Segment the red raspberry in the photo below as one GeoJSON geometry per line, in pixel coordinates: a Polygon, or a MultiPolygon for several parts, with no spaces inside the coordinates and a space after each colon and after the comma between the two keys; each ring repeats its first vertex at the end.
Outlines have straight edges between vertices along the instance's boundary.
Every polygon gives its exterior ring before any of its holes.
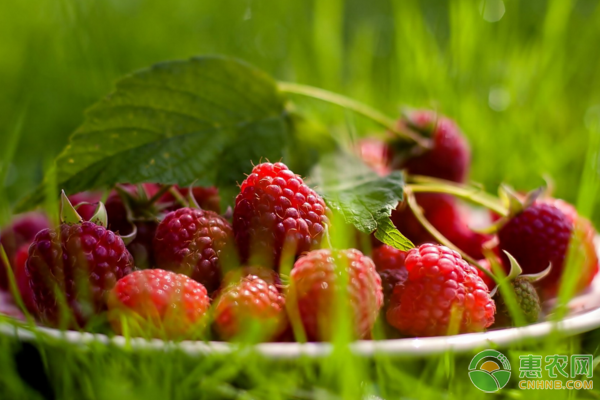
{"type": "Polygon", "coordinates": [[[374,262],[381,279],[384,298],[384,309],[386,309],[390,299],[391,294],[395,286],[399,284],[403,284],[408,276],[408,272],[405,267],[405,260],[407,252],[399,250],[385,244],[373,249],[372,258],[374,262]]]}
{"type": "Polygon", "coordinates": [[[271,341],[278,337],[286,328],[285,300],[274,284],[268,284],[257,276],[250,275],[243,278],[237,284],[227,287],[218,299],[215,311],[215,329],[222,339],[229,340],[243,334],[256,334],[260,341],[271,341]]]}
{"type": "MultiPolygon", "coordinates": [[[[549,296],[556,290],[563,268],[573,230],[573,222],[556,206],[537,201],[534,204],[510,219],[498,232],[499,248],[510,253],[519,262],[524,274],[533,274],[538,273],[546,269],[551,262],[552,268],[549,275],[540,281],[540,285],[549,296]]],[[[503,265],[508,266],[510,264],[505,254],[500,252],[503,261],[503,265]]]]}
{"type": "MultiPolygon", "coordinates": [[[[38,212],[30,212],[15,217],[10,224],[0,231],[0,242],[4,249],[8,258],[9,262],[14,268],[15,262],[15,257],[18,249],[22,246],[31,244],[36,234],[42,230],[50,227],[50,222],[48,218],[44,213],[38,212]]],[[[0,289],[8,290],[8,277],[6,271],[7,267],[0,257],[0,289]]]]}
{"type": "Polygon", "coordinates": [[[324,230],[329,223],[326,215],[327,208],[322,198],[315,192],[303,183],[302,178],[291,171],[282,163],[263,163],[254,167],[252,172],[241,185],[240,193],[237,197],[233,217],[233,227],[243,263],[251,257],[259,257],[251,263],[268,266],[278,266],[284,243],[290,254],[297,255],[319,246],[324,230]]]}
{"type": "Polygon", "coordinates": [[[28,257],[29,249],[29,245],[23,245],[18,251],[15,257],[14,272],[18,290],[26,307],[32,315],[37,315],[37,307],[32,289],[26,271],[26,264],[28,257]]]}
{"type": "Polygon", "coordinates": [[[84,191],[86,192],[81,192],[68,196],[70,201],[73,206],[77,208],[77,213],[81,216],[83,220],[88,221],[93,217],[95,213],[97,208],[97,204],[102,198],[102,192],[96,192],[84,191]],[[90,203],[88,204],[80,204],[82,203],[90,203]]]}
{"type": "Polygon", "coordinates": [[[221,279],[221,269],[223,262],[227,260],[227,252],[233,250],[227,247],[231,245],[233,234],[230,224],[222,217],[215,212],[188,208],[182,208],[168,214],[158,226],[154,240],[154,253],[157,265],[159,268],[185,274],[204,285],[210,294],[219,287],[221,279]]]}
{"type": "Polygon", "coordinates": [[[166,339],[191,339],[198,338],[202,333],[206,321],[205,317],[210,306],[210,300],[204,286],[184,275],[158,269],[136,271],[119,280],[108,296],[109,320],[117,333],[123,333],[122,320],[126,320],[130,334],[135,336],[154,337],[166,339]]]}
{"type": "Polygon", "coordinates": [[[388,144],[382,140],[370,137],[362,139],[358,142],[357,149],[358,155],[363,162],[374,170],[378,175],[383,176],[388,175],[392,170],[391,165],[393,157],[393,153],[392,150],[388,144]]]}
{"type": "Polygon", "coordinates": [[[406,267],[409,273],[407,281],[402,285],[398,285],[394,290],[386,316],[389,323],[405,335],[416,336],[442,336],[453,332],[464,333],[481,331],[494,323],[495,305],[489,294],[489,290],[478,274],[476,268],[464,261],[458,253],[443,246],[431,244],[424,244],[408,252],[406,260],[406,267]]]}
{"type": "Polygon", "coordinates": [[[401,269],[388,269],[377,271],[381,279],[384,299],[384,305],[383,309],[386,310],[389,304],[393,291],[397,285],[403,285],[406,281],[408,277],[408,272],[405,267],[401,269]]]}
{"type": "MultiPolygon", "coordinates": [[[[477,269],[477,272],[488,288],[491,291],[496,285],[495,281],[481,270],[477,269]]],[[[492,268],[492,267],[489,260],[485,259],[480,259],[482,260],[478,260],[478,264],[486,270],[493,273],[492,268]]],[[[501,264],[501,260],[498,260],[498,263],[501,264]]]]}
{"type": "Polygon", "coordinates": [[[22,311],[16,305],[13,300],[12,295],[8,292],[0,290],[0,315],[8,316],[9,317],[25,322],[26,318],[22,311]]]}
{"type": "Polygon", "coordinates": [[[401,269],[405,269],[405,260],[407,252],[400,250],[394,248],[394,247],[385,244],[373,249],[372,259],[375,264],[377,271],[381,271],[390,269],[392,270],[401,269]]]}
{"type": "Polygon", "coordinates": [[[465,182],[469,172],[471,155],[469,145],[457,125],[450,119],[430,110],[418,110],[411,112],[407,119],[399,121],[401,128],[407,126],[432,139],[433,147],[421,154],[410,158],[400,165],[400,169],[407,169],[408,173],[414,175],[424,175],[461,183],[465,182]]]}
{"type": "Polygon", "coordinates": [[[352,319],[353,334],[359,339],[369,335],[383,302],[383,296],[380,278],[376,271],[373,261],[359,251],[354,249],[335,251],[326,249],[312,251],[297,260],[291,272],[291,282],[288,295],[288,302],[293,305],[297,305],[299,316],[309,340],[331,340],[335,322],[337,281],[341,272],[339,268],[345,268],[348,278],[347,294],[350,308],[353,312],[352,319]]]}
{"type": "MultiPolygon", "coordinates": [[[[587,218],[580,216],[572,205],[562,200],[558,199],[547,198],[540,201],[554,206],[561,210],[572,223],[574,227],[571,246],[575,246],[578,250],[574,252],[578,257],[575,261],[579,268],[577,272],[579,276],[576,287],[576,292],[580,291],[588,287],[597,273],[599,268],[599,262],[594,240],[597,234],[593,225],[587,218]]],[[[543,289],[544,297],[550,297],[556,294],[558,290],[558,280],[554,286],[542,279],[539,284],[543,289]]]]}
{"type": "MultiPolygon", "coordinates": [[[[219,190],[215,187],[193,187],[192,191],[194,198],[200,207],[204,210],[213,211],[217,213],[221,213],[219,190]]],[[[161,202],[170,202],[175,204],[166,209],[172,211],[182,206],[178,206],[175,197],[168,191],[162,199],[161,197],[161,202]]],[[[178,191],[184,199],[188,199],[189,188],[183,188],[176,185],[172,188],[178,191]]]]}
{"type": "MultiPolygon", "coordinates": [[[[454,197],[448,194],[434,193],[419,193],[415,195],[418,204],[421,208],[426,219],[444,236],[453,244],[470,256],[476,259],[483,259],[482,246],[491,236],[478,233],[470,229],[454,197]]],[[[430,243],[436,242],[434,238],[421,224],[416,218],[406,203],[401,203],[392,214],[391,218],[397,228],[409,239],[415,244],[430,243]]]]}
{"type": "MultiPolygon", "coordinates": [[[[106,309],[106,295],[120,278],[130,273],[134,267],[132,258],[120,237],[103,227],[90,222],[84,222],[80,224],[61,224],[57,229],[46,229],[39,232],[29,250],[29,257],[26,264],[26,271],[38,310],[42,321],[53,326],[61,326],[73,316],[79,326],[84,326],[93,315],[106,309]],[[73,315],[63,314],[61,296],[65,301],[73,315]],[[57,290],[62,295],[57,297],[57,290]]],[[[75,325],[69,322],[69,326],[75,325]]]]}
{"type": "Polygon", "coordinates": [[[226,285],[234,284],[238,282],[243,278],[252,275],[260,278],[268,284],[270,285],[274,285],[279,288],[282,284],[281,278],[279,276],[274,270],[267,268],[256,266],[244,266],[246,267],[237,268],[230,271],[225,275],[222,282],[226,285]]]}

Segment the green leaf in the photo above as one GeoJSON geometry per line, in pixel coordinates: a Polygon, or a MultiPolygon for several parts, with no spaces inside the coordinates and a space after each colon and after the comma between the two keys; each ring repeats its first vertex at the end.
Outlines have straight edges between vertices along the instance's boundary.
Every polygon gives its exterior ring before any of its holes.
{"type": "Polygon", "coordinates": [[[316,186],[316,190],[322,195],[328,206],[342,215],[346,222],[353,225],[362,232],[369,233],[376,231],[375,236],[384,243],[402,250],[409,250],[415,246],[397,230],[390,219],[391,213],[403,198],[404,177],[400,171],[395,171],[384,177],[378,175],[357,158],[346,153],[336,153],[322,157],[319,165],[312,171],[311,178],[316,186]]]}
{"type": "MultiPolygon", "coordinates": [[[[258,162],[262,159],[280,160],[291,135],[291,130],[283,99],[274,80],[262,72],[238,60],[220,57],[202,57],[184,61],[165,62],[126,77],[118,82],[114,92],[91,108],[86,114],[84,123],[72,136],[68,145],[56,160],[57,186],[69,193],[112,186],[116,183],[160,182],[167,184],[187,185],[196,180],[199,185],[216,185],[231,194],[236,185],[252,167],[251,162],[258,162]]],[[[43,192],[39,190],[22,202],[19,208],[26,209],[43,201],[43,192]]]]}
{"type": "Polygon", "coordinates": [[[378,228],[375,232],[375,237],[382,242],[400,250],[407,251],[415,247],[413,243],[407,238],[399,232],[388,216],[377,221],[378,228]]]}

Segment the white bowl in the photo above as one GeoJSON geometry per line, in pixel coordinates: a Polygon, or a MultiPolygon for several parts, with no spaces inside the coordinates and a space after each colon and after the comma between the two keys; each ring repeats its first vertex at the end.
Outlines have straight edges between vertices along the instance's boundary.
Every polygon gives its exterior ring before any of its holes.
{"type": "MultiPolygon", "coordinates": [[[[441,337],[409,338],[375,341],[358,341],[352,344],[351,348],[356,354],[368,356],[383,354],[399,356],[439,354],[451,350],[455,352],[466,352],[481,348],[496,346],[505,346],[530,339],[541,339],[555,331],[566,336],[580,334],[600,327],[600,275],[597,275],[589,289],[575,298],[569,304],[570,314],[560,322],[542,322],[524,327],[493,330],[486,332],[441,337]]],[[[83,333],[75,331],[62,331],[48,328],[38,327],[35,332],[27,328],[22,328],[6,323],[0,325],[0,333],[17,337],[25,341],[37,341],[39,334],[45,335],[77,345],[83,345],[92,341],[142,349],[161,349],[177,347],[190,354],[225,353],[233,351],[237,346],[224,342],[183,341],[178,343],[166,342],[158,339],[148,340],[137,338],[128,341],[122,336],[109,337],[102,334],[83,333]]],[[[288,359],[303,356],[315,357],[327,355],[333,347],[329,343],[264,343],[255,345],[256,351],[269,358],[288,359]]]]}

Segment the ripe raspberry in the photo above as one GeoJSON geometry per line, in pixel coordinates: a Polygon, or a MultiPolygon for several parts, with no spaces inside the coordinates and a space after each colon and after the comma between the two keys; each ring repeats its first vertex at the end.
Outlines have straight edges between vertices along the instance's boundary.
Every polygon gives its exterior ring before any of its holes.
{"type": "MultiPolygon", "coordinates": [[[[217,213],[221,213],[219,190],[215,187],[193,187],[192,191],[194,198],[200,207],[204,210],[213,211],[217,213]]],[[[168,191],[162,199],[161,197],[161,203],[172,203],[172,205],[166,209],[170,212],[182,206],[178,206],[175,197],[168,191]]],[[[172,189],[179,192],[184,199],[187,199],[189,194],[189,188],[184,188],[174,185],[172,189]]]]}
{"type": "Polygon", "coordinates": [[[253,335],[261,341],[271,341],[278,337],[286,328],[285,300],[274,284],[268,284],[257,276],[250,275],[243,278],[237,284],[227,287],[218,299],[215,312],[215,329],[223,340],[229,340],[243,334],[248,335],[253,335]]]}
{"type": "MultiPolygon", "coordinates": [[[[527,324],[531,324],[538,321],[541,311],[541,303],[537,292],[532,282],[528,279],[524,277],[518,277],[510,283],[514,291],[517,302],[522,312],[527,324]]],[[[495,326],[502,327],[513,326],[514,324],[508,308],[499,290],[494,297],[496,304],[497,310],[495,326]]]]}
{"type": "Polygon", "coordinates": [[[237,268],[230,271],[226,273],[223,279],[223,284],[226,285],[234,284],[238,282],[243,278],[252,275],[257,277],[261,279],[270,285],[274,285],[278,288],[282,287],[282,282],[280,277],[274,270],[267,268],[256,266],[244,266],[246,267],[237,268]]]}
{"type": "MultiPolygon", "coordinates": [[[[57,229],[46,229],[39,232],[29,250],[29,257],[26,264],[26,272],[42,322],[54,326],[61,326],[74,315],[77,326],[84,326],[93,315],[106,309],[106,295],[120,278],[130,273],[134,267],[132,257],[125,247],[121,238],[102,226],[89,222],[85,222],[78,224],[61,224],[57,229]],[[62,298],[71,311],[66,314],[62,308],[62,298]],[[57,290],[61,295],[57,297],[57,290]]],[[[69,322],[69,326],[76,325],[69,322]]]]}
{"type": "Polygon", "coordinates": [[[356,150],[360,158],[365,164],[373,169],[378,175],[383,176],[388,175],[392,170],[391,166],[393,157],[393,153],[392,150],[388,144],[382,140],[370,137],[362,139],[358,142],[356,150]]]}
{"type": "Polygon", "coordinates": [[[405,260],[407,252],[400,250],[394,248],[394,247],[385,244],[373,249],[372,259],[376,267],[377,271],[389,270],[405,269],[405,260]]]}
{"type": "Polygon", "coordinates": [[[394,288],[398,285],[403,285],[406,281],[408,277],[408,271],[404,268],[400,269],[388,269],[377,271],[381,279],[384,299],[384,304],[383,309],[387,310],[394,288]]]}
{"type": "Polygon", "coordinates": [[[184,275],[158,269],[136,271],[119,280],[108,296],[109,320],[114,330],[118,333],[123,333],[122,319],[126,320],[129,331],[134,336],[154,337],[166,339],[190,339],[197,338],[201,335],[206,322],[205,317],[210,306],[210,300],[204,286],[184,275]]]}
{"type": "Polygon", "coordinates": [[[241,185],[240,193],[237,197],[233,217],[233,227],[237,244],[241,254],[242,261],[246,262],[252,257],[255,264],[278,267],[284,243],[288,254],[297,256],[313,248],[319,247],[323,232],[328,225],[327,208],[322,198],[315,192],[303,183],[302,179],[287,168],[284,164],[280,163],[265,163],[255,166],[252,172],[241,185]]]}
{"type": "Polygon", "coordinates": [[[443,246],[431,244],[424,244],[408,252],[406,260],[406,267],[409,273],[407,281],[395,287],[386,315],[387,321],[405,335],[416,336],[440,336],[452,333],[464,333],[481,331],[491,325],[494,321],[495,305],[489,294],[488,288],[478,275],[476,269],[463,260],[458,253],[443,246]]]}
{"type": "Polygon", "coordinates": [[[25,322],[26,320],[25,316],[21,310],[16,306],[10,293],[2,290],[0,290],[0,315],[4,315],[25,322]]]}
{"type": "Polygon", "coordinates": [[[182,208],[168,214],[158,226],[154,240],[154,253],[157,265],[159,268],[185,274],[204,285],[210,294],[219,287],[221,279],[221,266],[230,256],[231,249],[233,234],[230,224],[222,217],[212,211],[208,211],[188,208],[182,208]]]}
{"type": "Polygon", "coordinates": [[[385,244],[373,249],[372,257],[378,273],[381,279],[384,298],[384,309],[387,308],[392,291],[397,284],[403,284],[409,274],[405,267],[405,260],[407,252],[399,250],[385,244]]]}
{"type": "Polygon", "coordinates": [[[430,110],[417,110],[409,114],[407,119],[399,120],[400,128],[407,126],[432,139],[433,147],[429,150],[419,155],[409,158],[401,165],[399,169],[407,169],[408,173],[414,175],[424,175],[461,183],[465,182],[469,172],[471,155],[469,145],[457,125],[450,119],[430,110]]]}
{"type": "Polygon", "coordinates": [[[348,275],[347,298],[351,312],[353,333],[355,337],[362,338],[369,334],[373,326],[383,302],[383,296],[380,278],[376,271],[373,261],[359,251],[354,249],[335,251],[323,249],[310,252],[296,261],[291,272],[291,282],[287,299],[290,304],[296,306],[302,323],[308,339],[314,341],[331,339],[335,324],[336,311],[344,307],[336,304],[336,291],[341,268],[345,268],[348,275]]]}
{"type": "MultiPolygon", "coordinates": [[[[42,230],[50,227],[50,222],[45,214],[40,212],[30,212],[15,217],[11,223],[0,232],[0,241],[7,255],[9,262],[14,268],[15,262],[15,257],[18,249],[22,246],[31,244],[36,234],[42,230]]],[[[8,290],[8,278],[6,269],[7,267],[0,257],[0,289],[8,290]]]]}
{"type": "MultiPolygon", "coordinates": [[[[562,211],[573,224],[573,233],[571,245],[578,250],[574,251],[577,258],[574,263],[578,268],[577,273],[579,277],[575,288],[576,292],[583,290],[590,285],[599,268],[599,262],[594,240],[597,234],[593,225],[587,218],[580,216],[572,205],[562,200],[556,199],[549,198],[541,200],[542,202],[553,205],[562,211]]],[[[544,290],[544,297],[550,297],[555,295],[558,290],[558,281],[553,285],[543,280],[539,282],[544,290]]]]}
{"type": "MultiPolygon", "coordinates": [[[[546,269],[551,262],[552,268],[549,275],[540,282],[541,287],[548,289],[548,295],[555,291],[562,273],[569,244],[573,231],[573,222],[556,206],[537,201],[535,203],[510,219],[498,232],[499,248],[510,253],[518,262],[523,270],[523,274],[536,274],[546,269]]],[[[510,265],[505,254],[501,252],[504,266],[510,265]]]]}
{"type": "MultiPolygon", "coordinates": [[[[482,271],[478,269],[477,268],[477,272],[488,288],[491,291],[496,285],[495,281],[482,271]]],[[[478,260],[478,264],[485,269],[490,272],[492,272],[492,267],[489,260],[485,259],[480,259],[482,260],[478,260]]],[[[501,263],[500,259],[497,263],[501,263]]]]}
{"type": "Polygon", "coordinates": [[[70,201],[73,206],[77,207],[77,213],[81,216],[83,220],[88,221],[92,218],[96,211],[97,205],[94,203],[98,203],[102,198],[102,192],[94,192],[84,191],[86,192],[81,192],[68,196],[70,201]],[[80,204],[82,203],[91,203],[89,204],[80,204]]]}
{"type": "MultiPolygon", "coordinates": [[[[417,193],[415,196],[418,204],[421,208],[426,219],[444,236],[453,244],[470,256],[476,259],[483,259],[482,246],[491,236],[478,233],[470,229],[454,197],[448,194],[434,193],[417,193]]],[[[417,219],[406,203],[401,203],[392,214],[391,218],[397,228],[409,239],[415,244],[432,243],[437,242],[417,219]]]]}
{"type": "Polygon", "coordinates": [[[26,264],[28,257],[29,249],[29,245],[24,245],[19,248],[15,257],[14,272],[17,288],[26,307],[32,315],[37,315],[37,306],[35,301],[33,292],[30,286],[29,280],[26,271],[26,264]]]}

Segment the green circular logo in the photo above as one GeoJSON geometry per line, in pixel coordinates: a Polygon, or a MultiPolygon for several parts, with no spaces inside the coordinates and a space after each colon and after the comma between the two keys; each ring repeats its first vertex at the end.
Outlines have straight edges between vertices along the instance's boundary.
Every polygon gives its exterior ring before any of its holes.
{"type": "Polygon", "coordinates": [[[475,387],[487,393],[495,392],[505,387],[510,379],[511,373],[511,366],[507,358],[501,353],[495,350],[489,349],[482,351],[473,357],[469,366],[469,376],[475,387]]]}

